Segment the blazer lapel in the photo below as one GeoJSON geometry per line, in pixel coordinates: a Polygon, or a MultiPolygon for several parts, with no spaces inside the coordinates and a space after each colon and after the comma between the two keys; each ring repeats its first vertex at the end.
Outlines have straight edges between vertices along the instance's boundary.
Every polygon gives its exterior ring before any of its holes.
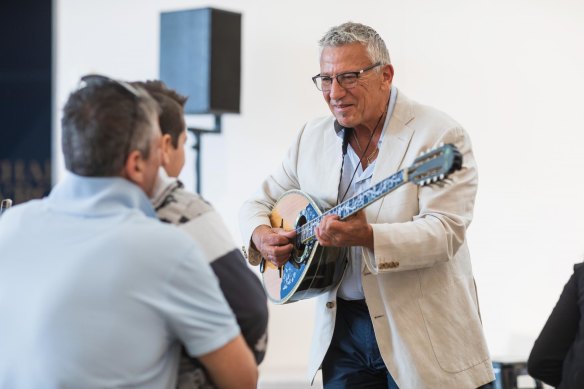
{"type": "MultiPolygon", "coordinates": [[[[374,170],[372,178],[372,185],[384,179],[397,172],[402,162],[414,131],[408,124],[414,117],[412,102],[402,93],[398,91],[396,103],[391,117],[384,134],[380,152],[374,170]]],[[[385,198],[384,197],[367,208],[366,212],[371,219],[375,221],[385,198]]]]}

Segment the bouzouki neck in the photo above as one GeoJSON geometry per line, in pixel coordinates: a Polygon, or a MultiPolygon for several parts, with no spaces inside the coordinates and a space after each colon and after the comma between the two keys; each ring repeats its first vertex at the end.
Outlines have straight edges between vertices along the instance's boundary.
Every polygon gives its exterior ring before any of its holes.
{"type": "Polygon", "coordinates": [[[368,189],[354,196],[320,215],[301,227],[297,232],[300,239],[303,244],[315,238],[315,230],[325,216],[330,215],[337,215],[343,220],[363,209],[375,202],[402,185],[408,182],[407,172],[401,170],[396,173],[374,185],[368,189]]]}

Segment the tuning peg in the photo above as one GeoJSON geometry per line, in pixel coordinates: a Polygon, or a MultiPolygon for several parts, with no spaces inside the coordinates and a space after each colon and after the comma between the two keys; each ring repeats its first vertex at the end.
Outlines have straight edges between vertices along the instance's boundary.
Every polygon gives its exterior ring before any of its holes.
{"type": "Polygon", "coordinates": [[[438,181],[438,177],[436,176],[435,175],[432,179],[433,182],[437,182],[438,181]]]}
{"type": "Polygon", "coordinates": [[[440,174],[439,178],[441,179],[439,180],[443,180],[445,177],[445,176],[442,172],[442,174],[440,174]]]}

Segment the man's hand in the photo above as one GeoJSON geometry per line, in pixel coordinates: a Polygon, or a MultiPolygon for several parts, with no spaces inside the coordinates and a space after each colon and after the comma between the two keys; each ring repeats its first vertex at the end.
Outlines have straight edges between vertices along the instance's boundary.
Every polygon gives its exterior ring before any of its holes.
{"type": "Polygon", "coordinates": [[[279,228],[272,228],[266,225],[261,225],[255,229],[252,235],[252,240],[256,248],[261,254],[263,258],[269,261],[278,267],[282,265],[289,259],[294,246],[293,245],[290,240],[296,236],[295,230],[289,231],[285,231],[279,228]]]}
{"type": "Polygon", "coordinates": [[[321,246],[347,247],[352,246],[362,246],[373,250],[373,229],[366,219],[364,211],[360,211],[341,222],[338,215],[329,215],[324,217],[320,224],[316,228],[316,236],[321,246]]]}
{"type": "Polygon", "coordinates": [[[247,346],[242,335],[240,335],[220,348],[209,353],[198,357],[207,370],[212,381],[218,388],[231,389],[253,389],[257,388],[258,374],[258,369],[251,351],[247,346]]]}

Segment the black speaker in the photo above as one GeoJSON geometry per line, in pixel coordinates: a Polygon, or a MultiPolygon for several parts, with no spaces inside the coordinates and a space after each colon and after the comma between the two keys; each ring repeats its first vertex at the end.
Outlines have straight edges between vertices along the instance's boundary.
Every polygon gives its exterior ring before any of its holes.
{"type": "Polygon", "coordinates": [[[161,13],[160,54],[160,79],[170,87],[189,97],[184,111],[190,114],[211,113],[215,114],[240,113],[241,46],[241,14],[212,8],[196,9],[161,13]]]}

